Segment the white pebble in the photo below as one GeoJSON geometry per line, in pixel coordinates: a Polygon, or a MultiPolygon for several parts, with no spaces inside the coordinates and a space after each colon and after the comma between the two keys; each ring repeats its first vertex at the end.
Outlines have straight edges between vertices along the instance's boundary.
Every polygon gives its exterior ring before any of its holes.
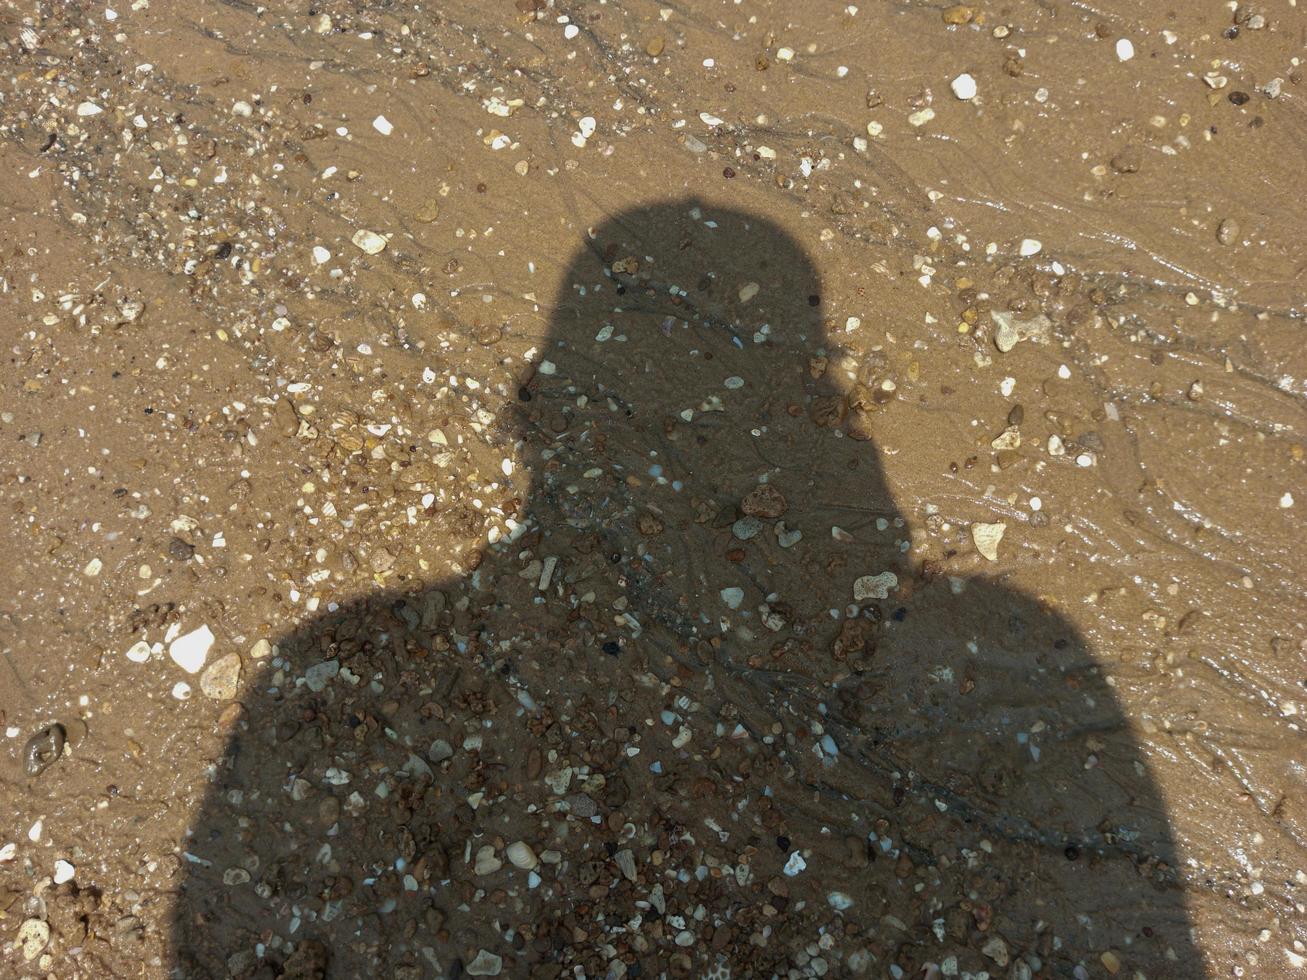
{"type": "Polygon", "coordinates": [[[393,132],[393,124],[383,115],[378,115],[373,122],[373,128],[383,135],[388,136],[393,132]]]}
{"type": "Polygon", "coordinates": [[[1026,238],[1021,241],[1019,247],[1019,254],[1023,257],[1029,257],[1038,254],[1042,249],[1042,243],[1037,239],[1026,238]]]}
{"type": "Polygon", "coordinates": [[[354,245],[366,253],[372,255],[378,254],[386,248],[387,242],[383,236],[367,229],[359,229],[353,236],[351,240],[354,245]]]}
{"type": "Polygon", "coordinates": [[[978,89],[975,79],[969,73],[962,73],[951,82],[951,88],[954,94],[959,100],[968,101],[976,96],[978,89]]]}
{"type": "Polygon", "coordinates": [[[567,24],[564,30],[564,35],[567,40],[571,40],[577,37],[581,31],[575,24],[567,24]]]}
{"type": "Polygon", "coordinates": [[[805,870],[808,865],[798,850],[791,854],[784,867],[783,871],[786,876],[793,877],[805,870]]]}
{"type": "Polygon", "coordinates": [[[578,121],[578,130],[585,139],[588,139],[595,133],[597,124],[593,116],[583,116],[578,121]]]}
{"type": "Polygon", "coordinates": [[[131,662],[138,663],[144,663],[150,658],[151,650],[149,644],[142,640],[132,645],[126,652],[126,656],[131,662]]]}
{"type": "Polygon", "coordinates": [[[176,683],[173,687],[171,692],[173,697],[180,701],[188,700],[191,696],[192,690],[188,683],[182,681],[176,683]]]}
{"type": "Polygon", "coordinates": [[[1117,41],[1115,47],[1116,55],[1121,62],[1127,61],[1133,58],[1135,53],[1134,47],[1132,43],[1129,39],[1122,38],[1117,41]]]}
{"type": "Polygon", "coordinates": [[[75,875],[75,867],[69,862],[60,858],[55,864],[55,868],[53,876],[53,880],[55,884],[61,884],[69,881],[73,879],[75,875]]]}
{"type": "Polygon", "coordinates": [[[169,645],[169,655],[174,662],[189,674],[196,674],[204,665],[209,651],[215,640],[214,634],[206,624],[199,628],[177,638],[169,645]]]}
{"type": "Polygon", "coordinates": [[[1286,491],[1279,500],[1279,506],[1284,509],[1288,509],[1294,507],[1294,498],[1291,492],[1286,491]]]}
{"type": "Polygon", "coordinates": [[[324,264],[331,260],[331,254],[329,250],[320,245],[313,248],[312,253],[314,262],[319,265],[324,264]]]}
{"type": "Polygon", "coordinates": [[[89,117],[97,115],[103,111],[101,107],[94,103],[88,101],[84,101],[78,105],[77,110],[78,117],[89,117]]]}

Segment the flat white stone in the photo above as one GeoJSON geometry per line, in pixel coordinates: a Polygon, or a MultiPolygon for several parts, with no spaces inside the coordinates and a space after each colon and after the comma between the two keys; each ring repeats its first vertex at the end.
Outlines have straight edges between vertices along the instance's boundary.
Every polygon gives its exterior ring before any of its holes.
{"type": "Polygon", "coordinates": [[[206,624],[197,629],[178,637],[169,645],[169,655],[174,662],[188,673],[195,674],[204,666],[209,651],[215,640],[214,634],[206,624]]]}

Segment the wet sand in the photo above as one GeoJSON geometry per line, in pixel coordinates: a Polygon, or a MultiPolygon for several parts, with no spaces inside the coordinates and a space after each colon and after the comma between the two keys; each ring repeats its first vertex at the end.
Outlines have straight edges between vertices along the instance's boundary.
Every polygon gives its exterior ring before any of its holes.
{"type": "Polygon", "coordinates": [[[1304,396],[1302,13],[1297,6],[684,4],[201,5],[0,8],[7,68],[0,89],[0,300],[9,365],[0,381],[8,583],[0,610],[0,973],[17,976],[855,976],[1148,977],[1299,976],[1307,961],[1302,801],[1304,396]]]}

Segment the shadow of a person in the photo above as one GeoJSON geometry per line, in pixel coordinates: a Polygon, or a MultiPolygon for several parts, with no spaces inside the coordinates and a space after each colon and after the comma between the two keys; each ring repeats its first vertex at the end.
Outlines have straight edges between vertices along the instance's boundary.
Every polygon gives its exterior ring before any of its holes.
{"type": "Polygon", "coordinates": [[[174,941],[180,976],[940,976],[1201,976],[1162,802],[1116,700],[1074,628],[1036,599],[982,579],[944,576],[912,556],[870,437],[891,393],[879,358],[839,351],[823,327],[820,278],[799,245],[770,221],[682,200],[624,213],[595,231],[562,280],[549,334],[503,430],[531,483],[522,508],[468,578],[352,601],[281,638],[273,664],[254,685],[185,849],[193,856],[177,904],[174,941]]]}

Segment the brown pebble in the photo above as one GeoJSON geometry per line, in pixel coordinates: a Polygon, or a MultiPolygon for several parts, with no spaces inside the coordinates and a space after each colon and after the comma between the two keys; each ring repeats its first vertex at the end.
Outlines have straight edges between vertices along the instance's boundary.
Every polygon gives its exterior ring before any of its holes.
{"type": "Polygon", "coordinates": [[[665,46],[665,40],[661,37],[655,37],[648,41],[645,48],[647,54],[652,57],[657,57],[663,53],[665,46]]]}
{"type": "Polygon", "coordinates": [[[956,5],[946,8],[942,13],[943,19],[946,24],[955,25],[970,23],[974,17],[974,10],[971,6],[963,5],[956,5]]]}
{"type": "Polygon", "coordinates": [[[1238,238],[1240,229],[1237,223],[1233,219],[1227,218],[1220,222],[1217,231],[1217,238],[1220,243],[1227,246],[1234,244],[1238,238]]]}
{"type": "Polygon", "coordinates": [[[1111,165],[1116,172],[1124,174],[1132,174],[1139,171],[1142,161],[1142,153],[1139,147],[1132,145],[1128,145],[1111,158],[1111,165]]]}

